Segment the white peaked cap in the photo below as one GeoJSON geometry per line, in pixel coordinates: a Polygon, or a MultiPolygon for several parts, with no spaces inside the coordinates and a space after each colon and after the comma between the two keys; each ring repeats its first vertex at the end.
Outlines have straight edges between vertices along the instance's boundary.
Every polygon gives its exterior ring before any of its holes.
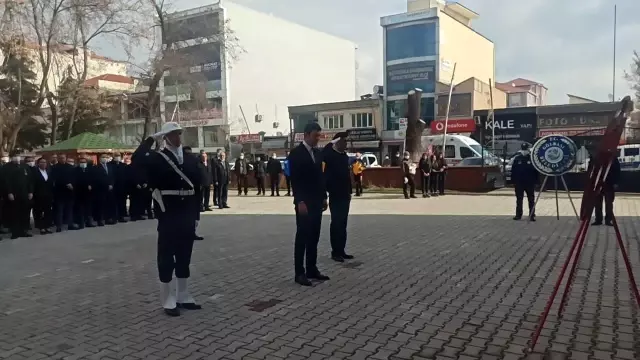
{"type": "Polygon", "coordinates": [[[165,123],[164,123],[160,131],[155,134],[154,133],[154,137],[161,137],[175,131],[182,131],[182,127],[176,122],[167,122],[165,123]]]}

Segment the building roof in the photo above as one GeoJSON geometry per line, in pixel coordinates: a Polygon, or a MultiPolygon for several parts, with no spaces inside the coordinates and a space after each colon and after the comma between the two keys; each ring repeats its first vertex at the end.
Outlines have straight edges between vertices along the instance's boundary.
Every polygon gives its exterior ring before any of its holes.
{"type": "Polygon", "coordinates": [[[133,85],[134,83],[133,78],[126,76],[114,74],[104,74],[85,80],[85,85],[92,86],[98,85],[100,80],[110,82],[121,83],[133,85]]]}
{"type": "Polygon", "coordinates": [[[570,99],[572,98],[585,101],[588,102],[595,103],[599,102],[599,101],[594,100],[571,94],[567,94],[567,95],[570,99]]]}
{"type": "Polygon", "coordinates": [[[116,150],[133,150],[132,146],[125,145],[101,135],[87,132],[80,134],[69,139],[43,149],[39,150],[38,153],[61,152],[69,151],[86,152],[106,152],[116,150]]]}
{"type": "Polygon", "coordinates": [[[535,85],[540,86],[546,89],[548,89],[541,83],[522,78],[517,78],[512,80],[504,82],[496,82],[495,86],[500,89],[506,92],[522,92],[522,89],[516,89],[522,87],[526,87],[535,85]]]}

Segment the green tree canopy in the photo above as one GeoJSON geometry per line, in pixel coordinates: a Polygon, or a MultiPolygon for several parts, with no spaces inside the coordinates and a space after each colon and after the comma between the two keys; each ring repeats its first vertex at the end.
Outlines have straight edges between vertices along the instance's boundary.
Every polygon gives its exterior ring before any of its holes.
{"type": "Polygon", "coordinates": [[[634,51],[630,68],[631,71],[625,72],[625,79],[628,81],[631,88],[635,92],[636,102],[635,102],[637,107],[640,107],[640,54],[636,51],[634,51]]]}

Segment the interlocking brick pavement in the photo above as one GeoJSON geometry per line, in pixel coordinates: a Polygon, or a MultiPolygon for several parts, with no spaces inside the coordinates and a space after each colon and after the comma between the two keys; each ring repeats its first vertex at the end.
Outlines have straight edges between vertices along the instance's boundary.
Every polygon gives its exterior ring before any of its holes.
{"type": "MultiPolygon", "coordinates": [[[[560,199],[561,219],[555,220],[555,199],[545,196],[538,209],[539,222],[511,221],[514,199],[494,196],[447,196],[435,199],[402,200],[396,196],[368,194],[353,201],[348,250],[363,264],[354,268],[335,263],[328,258],[328,217],[324,218],[318,265],[333,279],[306,289],[292,283],[293,222],[291,198],[231,198],[232,209],[205,214],[197,231],[207,239],[195,245],[192,270],[193,292],[205,309],[185,313],[179,318],[166,318],[158,307],[158,290],[155,263],[155,222],[149,221],[0,242],[0,359],[528,359],[639,359],[640,333],[637,308],[629,291],[629,282],[610,227],[596,228],[590,233],[564,317],[550,316],[535,354],[525,355],[524,351],[578,226],[567,199],[560,199]],[[271,300],[282,301],[260,312],[248,305],[271,300]]],[[[617,198],[616,209],[633,264],[640,269],[636,198],[617,198]]]]}

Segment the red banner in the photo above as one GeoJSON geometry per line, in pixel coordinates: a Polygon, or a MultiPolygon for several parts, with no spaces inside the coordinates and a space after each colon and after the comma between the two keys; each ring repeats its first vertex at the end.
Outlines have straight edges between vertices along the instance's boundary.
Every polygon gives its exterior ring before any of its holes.
{"type": "MultiPolygon", "coordinates": [[[[464,133],[471,133],[475,131],[476,125],[474,119],[449,119],[447,125],[447,134],[464,133]]],[[[445,121],[443,120],[433,120],[430,126],[432,134],[440,134],[444,133],[445,121]]]]}
{"type": "Polygon", "coordinates": [[[260,134],[242,134],[237,136],[237,141],[239,144],[252,143],[261,143],[261,138],[260,134]]]}

